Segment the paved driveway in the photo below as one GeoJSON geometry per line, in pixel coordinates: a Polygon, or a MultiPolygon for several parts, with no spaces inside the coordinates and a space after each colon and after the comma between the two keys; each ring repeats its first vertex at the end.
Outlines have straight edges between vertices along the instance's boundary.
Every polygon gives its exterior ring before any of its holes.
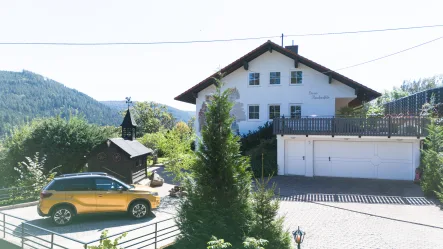
{"type": "Polygon", "coordinates": [[[435,205],[436,201],[425,198],[419,187],[411,182],[357,179],[331,178],[314,178],[279,176],[273,178],[281,197],[280,215],[285,215],[285,226],[292,231],[299,226],[307,233],[302,248],[443,248],[443,212],[435,205]]]}

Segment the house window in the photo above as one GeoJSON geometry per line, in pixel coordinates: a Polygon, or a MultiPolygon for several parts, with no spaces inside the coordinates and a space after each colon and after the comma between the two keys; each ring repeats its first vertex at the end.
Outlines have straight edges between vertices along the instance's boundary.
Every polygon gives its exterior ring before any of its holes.
{"type": "Polygon", "coordinates": [[[270,72],[270,84],[273,85],[279,85],[280,83],[280,72],[270,72]]]}
{"type": "Polygon", "coordinates": [[[272,119],[280,117],[280,105],[270,105],[269,108],[269,119],[272,119]]]}
{"type": "Polygon", "coordinates": [[[258,73],[249,73],[249,85],[252,86],[256,86],[260,85],[260,74],[258,73]]]}
{"type": "Polygon", "coordinates": [[[302,84],[302,71],[291,71],[291,81],[290,83],[295,85],[298,84],[302,84]]]}
{"type": "Polygon", "coordinates": [[[293,118],[301,118],[301,105],[291,105],[290,108],[290,117],[293,118]]]}
{"type": "Polygon", "coordinates": [[[250,120],[258,120],[259,118],[259,105],[249,105],[249,112],[248,116],[250,120]]]}

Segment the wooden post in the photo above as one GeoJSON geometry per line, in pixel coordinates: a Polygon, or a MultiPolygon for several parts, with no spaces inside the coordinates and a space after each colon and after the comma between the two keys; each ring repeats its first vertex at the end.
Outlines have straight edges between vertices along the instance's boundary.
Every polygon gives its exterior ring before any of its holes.
{"type": "Polygon", "coordinates": [[[331,120],[331,134],[333,138],[335,135],[335,116],[333,116],[331,120]]]}

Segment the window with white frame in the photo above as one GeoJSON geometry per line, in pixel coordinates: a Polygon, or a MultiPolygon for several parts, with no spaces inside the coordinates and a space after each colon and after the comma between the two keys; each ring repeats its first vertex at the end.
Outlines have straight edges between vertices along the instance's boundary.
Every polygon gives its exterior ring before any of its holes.
{"type": "Polygon", "coordinates": [[[290,117],[293,118],[301,118],[301,105],[290,105],[290,117]]]}
{"type": "Polygon", "coordinates": [[[249,73],[249,85],[252,86],[256,86],[260,85],[260,73],[249,73]]]}
{"type": "Polygon", "coordinates": [[[303,83],[302,78],[303,74],[302,76],[302,71],[291,71],[291,79],[290,84],[297,85],[297,84],[301,84],[303,83]]]}
{"type": "Polygon", "coordinates": [[[253,120],[258,120],[259,118],[259,105],[249,105],[248,115],[248,119],[253,120]]]}
{"type": "Polygon", "coordinates": [[[281,75],[280,72],[270,72],[270,84],[273,85],[279,85],[280,83],[280,79],[281,75]]]}
{"type": "Polygon", "coordinates": [[[269,105],[269,119],[272,119],[280,117],[280,105],[269,105]]]}

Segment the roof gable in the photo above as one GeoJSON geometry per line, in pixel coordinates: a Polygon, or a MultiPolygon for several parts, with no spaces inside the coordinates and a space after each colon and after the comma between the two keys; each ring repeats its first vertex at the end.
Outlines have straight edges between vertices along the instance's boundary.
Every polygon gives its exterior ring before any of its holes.
{"type": "Polygon", "coordinates": [[[121,125],[120,126],[124,127],[133,128],[137,127],[137,125],[131,113],[130,112],[129,107],[128,109],[125,116],[123,121],[121,125]]]}
{"type": "MultiPolygon", "coordinates": [[[[326,75],[346,85],[355,89],[357,97],[360,101],[370,101],[382,95],[380,93],[353,80],[344,76],[306,58],[297,54],[290,50],[282,47],[268,40],[267,42],[258,47],[220,70],[221,73],[225,76],[230,74],[261,55],[269,51],[273,51],[274,50],[294,60],[326,75]]],[[[197,93],[215,83],[214,78],[219,78],[219,71],[210,76],[173,99],[188,103],[195,104],[197,93]]]]}

